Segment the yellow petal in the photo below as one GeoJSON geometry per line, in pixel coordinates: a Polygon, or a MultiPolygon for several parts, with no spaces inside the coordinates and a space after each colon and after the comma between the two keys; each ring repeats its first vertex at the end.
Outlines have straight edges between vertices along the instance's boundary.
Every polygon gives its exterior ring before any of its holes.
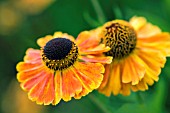
{"type": "Polygon", "coordinates": [[[59,32],[55,32],[53,36],[52,35],[48,35],[44,37],[40,38],[37,40],[37,44],[41,47],[44,47],[48,41],[52,40],[54,38],[64,38],[68,39],[72,41],[74,41],[74,37],[70,35],[69,35],[66,33],[59,32]]]}
{"type": "Polygon", "coordinates": [[[138,38],[142,37],[146,38],[147,37],[153,36],[157,34],[161,33],[161,29],[160,28],[156,26],[151,24],[152,23],[148,23],[146,24],[137,31],[137,34],[138,38]]]}
{"type": "Polygon", "coordinates": [[[131,91],[130,92],[131,86],[132,85],[123,83],[122,86],[122,88],[120,92],[122,95],[126,96],[130,95],[131,91]]]}
{"type": "Polygon", "coordinates": [[[54,38],[52,35],[47,35],[47,36],[40,38],[37,40],[37,44],[41,47],[44,47],[48,41],[49,41],[54,38]]]}
{"type": "Polygon", "coordinates": [[[146,19],[143,17],[139,17],[135,16],[130,19],[130,23],[136,31],[137,31],[147,23],[146,19]]]}
{"type": "Polygon", "coordinates": [[[54,78],[55,92],[55,97],[52,104],[55,105],[59,103],[62,97],[62,81],[61,72],[60,71],[56,71],[55,78],[54,78]]]}
{"type": "Polygon", "coordinates": [[[100,92],[106,95],[106,96],[110,96],[113,91],[114,96],[115,95],[116,95],[120,93],[121,87],[121,80],[120,69],[120,65],[118,64],[112,64],[110,65],[106,65],[106,71],[104,77],[104,79],[101,85],[98,90],[100,91],[98,92],[100,92]]]}

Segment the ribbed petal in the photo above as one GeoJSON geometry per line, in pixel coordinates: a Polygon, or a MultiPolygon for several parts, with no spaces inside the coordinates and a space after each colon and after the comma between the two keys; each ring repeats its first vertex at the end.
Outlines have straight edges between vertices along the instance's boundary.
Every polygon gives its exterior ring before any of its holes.
{"type": "Polygon", "coordinates": [[[41,59],[41,51],[36,49],[29,48],[28,50],[27,48],[26,55],[24,58],[24,61],[27,62],[32,61],[30,62],[36,61],[41,59]]]}
{"type": "Polygon", "coordinates": [[[108,56],[109,57],[103,56],[96,56],[89,55],[85,56],[81,56],[78,58],[86,62],[94,62],[103,63],[106,64],[104,63],[109,64],[112,62],[112,57],[108,56]]]}
{"type": "Polygon", "coordinates": [[[122,74],[122,82],[125,83],[131,83],[133,85],[138,84],[140,80],[144,77],[145,71],[145,69],[143,61],[135,55],[131,55],[133,56],[129,56],[129,58],[125,59],[122,69],[123,69],[122,74]]]}
{"type": "Polygon", "coordinates": [[[160,33],[158,34],[150,37],[144,38],[139,38],[138,40],[137,47],[142,48],[157,50],[163,52],[161,53],[165,52],[165,56],[170,56],[170,48],[169,50],[170,46],[170,34],[168,33],[160,33]]]}
{"type": "Polygon", "coordinates": [[[46,71],[42,71],[42,74],[41,72],[39,77],[38,75],[38,77],[35,84],[34,85],[31,89],[28,94],[29,98],[33,101],[36,101],[37,104],[41,104],[48,105],[54,100],[55,91],[54,93],[54,81],[53,83],[54,79],[53,81],[54,76],[53,74],[46,71]]]}
{"type": "Polygon", "coordinates": [[[107,52],[111,49],[110,48],[105,46],[104,44],[101,44],[93,48],[83,49],[80,48],[80,53],[83,54],[102,54],[103,52],[107,52]]]}
{"type": "Polygon", "coordinates": [[[60,71],[56,71],[54,82],[55,86],[55,97],[52,104],[55,105],[59,103],[62,98],[62,79],[61,72],[60,71]]]}
{"type": "Polygon", "coordinates": [[[18,63],[16,67],[18,72],[17,77],[18,81],[21,82],[21,86],[24,90],[28,91],[28,96],[32,101],[36,101],[37,104],[41,104],[48,105],[54,100],[54,82],[53,77],[54,79],[53,72],[51,71],[47,68],[45,66],[42,62],[40,52],[40,50],[31,49],[31,48],[26,51],[26,56],[24,57],[24,61],[26,62],[22,62],[18,63]]]}
{"type": "Polygon", "coordinates": [[[83,88],[82,92],[81,92],[74,97],[77,98],[81,98],[79,97],[84,96],[93,90],[98,88],[101,83],[103,79],[103,77],[102,73],[104,73],[104,68],[102,64],[96,63],[78,63],[75,67],[75,69],[73,70],[77,79],[81,82],[83,88]]]}
{"type": "Polygon", "coordinates": [[[110,65],[106,64],[105,63],[105,67],[104,65],[105,69],[104,77],[101,84],[99,88],[99,90],[104,88],[107,84],[108,83],[110,74],[112,70],[110,69],[111,67],[111,63],[110,65]]]}
{"type": "Polygon", "coordinates": [[[121,80],[120,69],[120,65],[118,64],[119,65],[115,64],[109,64],[111,65],[106,65],[105,69],[106,67],[106,69],[103,82],[102,83],[98,90],[100,91],[98,92],[100,92],[106,95],[106,96],[110,96],[113,91],[114,96],[115,95],[116,95],[120,93],[121,87],[121,80]]]}
{"type": "Polygon", "coordinates": [[[72,99],[70,98],[75,96],[75,94],[79,94],[82,90],[82,86],[81,83],[76,77],[74,73],[75,72],[73,72],[70,70],[66,71],[68,72],[63,72],[62,75],[62,97],[64,101],[68,101],[72,99]]]}
{"type": "Polygon", "coordinates": [[[101,28],[99,28],[89,31],[84,31],[79,34],[76,40],[76,44],[78,45],[81,50],[91,48],[98,46],[98,45],[100,41],[100,37],[98,36],[100,32],[101,28]]]}

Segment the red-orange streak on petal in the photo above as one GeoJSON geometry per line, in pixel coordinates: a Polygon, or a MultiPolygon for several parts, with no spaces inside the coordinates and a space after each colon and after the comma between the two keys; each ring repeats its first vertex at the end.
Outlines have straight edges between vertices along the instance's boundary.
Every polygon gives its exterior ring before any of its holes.
{"type": "Polygon", "coordinates": [[[103,89],[106,85],[109,80],[110,72],[111,74],[112,69],[110,69],[110,65],[111,65],[113,64],[107,65],[106,63],[105,68],[105,70],[104,77],[100,86],[99,89],[103,89]]]}
{"type": "Polygon", "coordinates": [[[44,69],[43,66],[43,65],[39,66],[38,65],[37,69],[35,69],[27,71],[21,71],[17,74],[17,78],[19,82],[22,82],[37,75],[38,74],[44,69]]]}
{"type": "Polygon", "coordinates": [[[70,70],[66,71],[68,72],[63,72],[62,75],[62,97],[64,101],[68,101],[71,100],[71,97],[74,97],[76,93],[77,94],[80,93],[82,90],[82,86],[79,80],[75,77],[74,73],[70,70]]]}
{"type": "Polygon", "coordinates": [[[112,62],[112,57],[107,56],[109,57],[101,56],[96,56],[89,55],[85,56],[81,56],[79,57],[80,59],[85,61],[88,62],[96,62],[106,64],[104,63],[109,64],[112,62]]]}
{"type": "MultiPolygon", "coordinates": [[[[38,100],[37,98],[37,103],[43,103],[45,105],[49,105],[51,102],[52,104],[52,102],[54,99],[55,94],[54,87],[54,75],[52,73],[48,74],[50,73],[47,73],[46,78],[47,80],[43,89],[41,92],[41,95],[40,93],[38,100]]],[[[42,83],[44,81],[43,79],[42,83]]]]}
{"type": "Polygon", "coordinates": [[[37,104],[43,104],[47,105],[51,103],[54,99],[54,82],[53,77],[55,76],[51,73],[44,71],[45,72],[41,73],[42,78],[38,80],[36,85],[29,91],[29,98],[32,100],[37,102],[37,104]]]}
{"type": "Polygon", "coordinates": [[[99,87],[99,85],[100,85],[103,78],[102,74],[100,73],[104,73],[104,69],[102,65],[98,63],[80,63],[74,67],[77,68],[73,70],[75,74],[75,75],[77,78],[81,83],[84,88],[83,87],[83,91],[76,95],[75,98],[81,98],[81,96],[83,96],[87,94],[93,90],[99,87]],[[93,71],[93,73],[91,69],[94,68],[93,71]]]}
{"type": "Polygon", "coordinates": [[[83,49],[92,48],[98,45],[100,41],[97,34],[96,33],[98,32],[88,31],[83,31],[85,32],[81,32],[78,36],[76,40],[76,44],[81,48],[79,49],[83,49]]]}
{"type": "Polygon", "coordinates": [[[18,63],[16,67],[18,72],[23,71],[29,71],[37,69],[41,67],[42,66],[42,62],[41,61],[37,61],[33,63],[28,63],[22,62],[18,63]]]}
{"type": "Polygon", "coordinates": [[[41,75],[45,72],[42,71],[40,72],[35,74],[28,78],[24,81],[21,83],[21,87],[26,90],[29,90],[34,87],[37,83],[43,79],[44,79],[44,76],[41,75]]]}
{"type": "Polygon", "coordinates": [[[33,84],[33,85],[28,94],[30,99],[34,101],[36,101],[40,93],[43,88],[43,86],[45,82],[46,78],[45,73],[43,70],[42,73],[41,72],[38,78],[35,78],[34,77],[34,81],[33,79],[31,84],[33,84]],[[35,81],[35,79],[36,79],[38,80],[35,81]]]}
{"type": "Polygon", "coordinates": [[[94,88],[95,86],[97,88],[100,84],[103,79],[103,77],[102,73],[104,73],[104,69],[103,65],[102,65],[98,63],[85,63],[87,64],[83,63],[79,63],[79,66],[76,67],[79,71],[90,78],[95,84],[94,88]]]}
{"type": "Polygon", "coordinates": [[[106,52],[110,50],[110,47],[105,47],[105,45],[101,44],[93,48],[85,49],[80,48],[80,53],[83,54],[96,54],[94,55],[99,54],[103,54],[103,52],[106,52]]]}
{"type": "Polygon", "coordinates": [[[130,63],[129,59],[131,58],[127,58],[127,60],[126,58],[123,64],[124,65],[122,73],[122,82],[125,83],[130,83],[132,81],[131,70],[130,63]]]}

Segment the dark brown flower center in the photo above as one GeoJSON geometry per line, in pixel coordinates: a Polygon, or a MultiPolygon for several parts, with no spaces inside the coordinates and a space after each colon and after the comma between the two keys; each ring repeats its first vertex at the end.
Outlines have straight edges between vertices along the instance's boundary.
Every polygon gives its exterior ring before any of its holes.
{"type": "Polygon", "coordinates": [[[56,71],[58,70],[62,70],[67,68],[73,65],[77,59],[78,57],[78,48],[75,43],[69,40],[70,39],[62,38],[55,38],[46,43],[46,45],[44,47],[42,53],[43,51],[42,58],[43,60],[48,68],[49,68],[56,71]]]}
{"type": "Polygon", "coordinates": [[[103,30],[101,34],[103,42],[105,45],[110,47],[111,49],[110,51],[103,53],[107,56],[113,56],[113,59],[121,59],[127,56],[135,49],[136,45],[137,37],[135,32],[133,28],[126,23],[126,25],[123,24],[118,22],[111,22],[105,25],[103,30]]]}

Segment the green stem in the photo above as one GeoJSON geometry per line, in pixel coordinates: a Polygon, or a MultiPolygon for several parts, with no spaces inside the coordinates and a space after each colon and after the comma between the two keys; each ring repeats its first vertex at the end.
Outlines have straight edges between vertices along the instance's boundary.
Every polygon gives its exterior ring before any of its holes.
{"type": "Polygon", "coordinates": [[[143,100],[142,96],[140,92],[137,92],[137,99],[140,104],[143,104],[144,102],[144,98],[143,100]]]}
{"type": "Polygon", "coordinates": [[[98,0],[91,0],[92,4],[97,15],[98,20],[102,25],[105,21],[106,23],[106,18],[105,17],[101,7],[100,6],[98,2],[98,0]]]}
{"type": "Polygon", "coordinates": [[[88,95],[88,96],[93,103],[95,103],[95,105],[96,105],[105,113],[113,113],[110,111],[109,110],[105,104],[101,101],[98,99],[97,98],[94,94],[92,94],[88,95]]]}

